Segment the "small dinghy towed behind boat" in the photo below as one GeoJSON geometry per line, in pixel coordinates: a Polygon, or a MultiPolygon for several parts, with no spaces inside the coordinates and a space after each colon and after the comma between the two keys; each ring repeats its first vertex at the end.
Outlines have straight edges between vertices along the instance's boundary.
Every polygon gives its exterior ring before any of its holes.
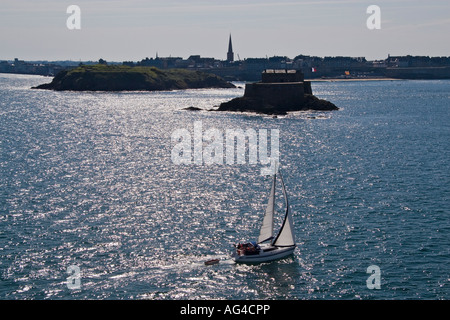
{"type": "Polygon", "coordinates": [[[296,246],[295,241],[293,223],[283,178],[281,172],[277,171],[280,177],[283,193],[285,200],[286,212],[280,229],[276,237],[273,236],[273,228],[275,205],[275,190],[277,173],[274,174],[268,204],[265,213],[259,236],[257,242],[240,243],[235,245],[236,249],[233,255],[234,261],[238,263],[255,263],[266,262],[283,258],[291,255],[294,251],[296,246]]]}
{"type": "Polygon", "coordinates": [[[220,260],[218,259],[212,259],[205,261],[204,264],[207,265],[211,265],[218,264],[220,260]]]}

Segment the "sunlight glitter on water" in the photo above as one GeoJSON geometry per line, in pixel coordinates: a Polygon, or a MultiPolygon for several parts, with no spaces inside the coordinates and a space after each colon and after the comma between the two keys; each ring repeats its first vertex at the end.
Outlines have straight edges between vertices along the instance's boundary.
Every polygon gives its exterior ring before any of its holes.
{"type": "Polygon", "coordinates": [[[1,297],[16,299],[115,299],[311,299],[444,298],[449,297],[448,248],[443,247],[449,227],[444,211],[449,198],[448,153],[449,130],[446,103],[448,82],[434,82],[433,112],[421,117],[420,99],[431,99],[419,96],[408,97],[418,83],[405,81],[394,88],[385,83],[313,83],[314,93],[343,107],[337,112],[297,112],[278,118],[241,114],[184,111],[184,107],[195,106],[207,110],[221,102],[243,94],[243,89],[200,90],[148,93],[86,93],[35,91],[28,88],[44,81],[41,77],[1,75],[1,104],[0,215],[1,297]],[[202,121],[203,128],[279,129],[282,167],[294,216],[298,246],[293,257],[273,263],[250,266],[234,264],[229,257],[235,242],[256,238],[270,186],[269,177],[260,176],[261,165],[177,165],[171,162],[171,132],[182,127],[192,132],[195,121],[202,121]],[[366,267],[378,263],[382,271],[383,289],[375,292],[366,288],[366,267]],[[79,266],[82,274],[80,290],[71,290],[66,287],[67,269],[71,265],[79,266]],[[207,267],[203,261],[219,257],[220,264],[207,267]],[[417,272],[425,275],[420,280],[411,275],[417,272]]]}

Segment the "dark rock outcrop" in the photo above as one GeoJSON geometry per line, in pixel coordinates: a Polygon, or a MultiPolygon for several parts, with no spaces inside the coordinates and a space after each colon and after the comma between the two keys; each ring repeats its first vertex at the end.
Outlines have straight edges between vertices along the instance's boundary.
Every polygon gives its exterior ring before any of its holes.
{"type": "Polygon", "coordinates": [[[189,107],[183,108],[183,110],[194,111],[199,111],[203,109],[197,107],[191,106],[189,107]]]}
{"type": "Polygon", "coordinates": [[[278,115],[283,115],[293,111],[312,110],[325,111],[340,110],[337,106],[330,102],[316,97],[316,96],[307,94],[302,105],[294,106],[291,107],[277,106],[266,103],[263,99],[244,97],[235,98],[230,101],[221,104],[216,111],[224,111],[247,112],[254,112],[263,114],[278,115]]]}

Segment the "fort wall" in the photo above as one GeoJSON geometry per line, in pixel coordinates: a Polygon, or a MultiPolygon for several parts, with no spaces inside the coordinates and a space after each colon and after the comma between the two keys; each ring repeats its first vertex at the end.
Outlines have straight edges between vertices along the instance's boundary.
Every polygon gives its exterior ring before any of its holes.
{"type": "Polygon", "coordinates": [[[311,85],[309,81],[305,82],[304,77],[302,72],[298,70],[265,70],[262,74],[260,82],[246,84],[244,97],[259,99],[264,103],[285,108],[289,108],[301,105],[304,103],[304,94],[312,94],[311,85]]]}
{"type": "Polygon", "coordinates": [[[295,82],[273,83],[265,83],[260,82],[256,83],[247,84],[245,90],[244,97],[260,99],[264,103],[285,108],[288,108],[300,105],[302,105],[304,101],[304,87],[303,82],[295,82]]]}
{"type": "Polygon", "coordinates": [[[304,76],[302,72],[298,70],[278,70],[268,69],[263,72],[261,76],[261,82],[266,83],[273,83],[294,82],[303,82],[304,80],[304,76]]]}

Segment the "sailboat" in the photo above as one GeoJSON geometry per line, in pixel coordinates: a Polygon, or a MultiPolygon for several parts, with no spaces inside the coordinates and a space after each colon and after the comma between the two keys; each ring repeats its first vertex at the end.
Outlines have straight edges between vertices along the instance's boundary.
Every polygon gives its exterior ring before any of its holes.
{"type": "Polygon", "coordinates": [[[281,172],[278,169],[273,176],[272,184],[268,202],[263,220],[257,241],[245,243],[240,243],[234,246],[237,248],[233,254],[234,261],[238,263],[255,263],[266,262],[283,258],[292,254],[296,248],[292,215],[290,211],[286,190],[281,172]],[[277,176],[277,171],[280,178],[286,207],[285,215],[280,230],[274,238],[273,232],[275,207],[275,191],[277,176]]]}

